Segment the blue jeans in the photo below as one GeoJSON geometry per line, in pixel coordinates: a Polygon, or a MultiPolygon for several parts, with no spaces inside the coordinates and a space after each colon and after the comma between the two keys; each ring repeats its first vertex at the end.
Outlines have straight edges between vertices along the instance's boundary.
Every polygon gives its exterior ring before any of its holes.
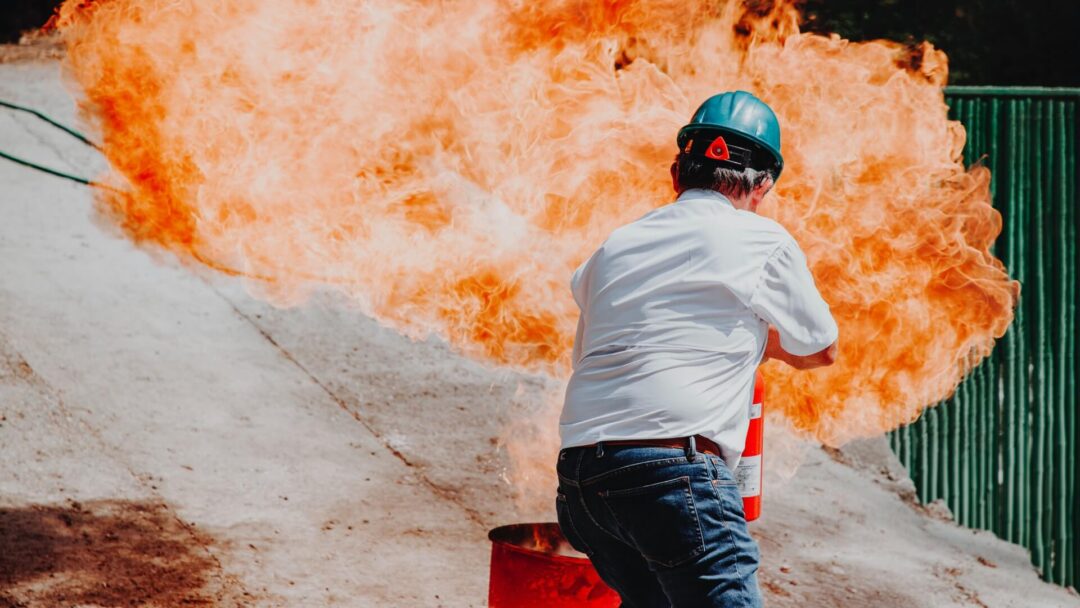
{"type": "Polygon", "coordinates": [[[758,546],[748,533],[740,495],[733,475],[721,458],[689,449],[603,445],[562,449],[558,459],[559,488],[556,503],[559,524],[570,545],[588,556],[604,581],[621,595],[623,608],[760,608],[762,602],[756,576],[759,559],[758,546]]]}

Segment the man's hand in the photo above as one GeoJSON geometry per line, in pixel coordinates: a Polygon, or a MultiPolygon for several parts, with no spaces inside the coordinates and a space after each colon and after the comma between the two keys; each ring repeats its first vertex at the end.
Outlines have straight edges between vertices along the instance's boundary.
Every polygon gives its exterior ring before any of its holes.
{"type": "Polygon", "coordinates": [[[807,370],[832,365],[835,361],[837,350],[837,343],[835,342],[825,349],[815,354],[804,356],[793,355],[785,351],[781,346],[779,333],[775,327],[770,326],[765,351],[764,360],[775,359],[782,361],[799,370],[807,370]]]}

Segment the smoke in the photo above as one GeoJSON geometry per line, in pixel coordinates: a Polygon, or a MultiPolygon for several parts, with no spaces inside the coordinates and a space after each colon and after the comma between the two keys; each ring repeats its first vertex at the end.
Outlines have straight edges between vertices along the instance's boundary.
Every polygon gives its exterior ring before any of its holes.
{"type": "Polygon", "coordinates": [[[963,128],[948,119],[942,91],[948,71],[944,54],[927,45],[912,50],[890,42],[851,43],[839,38],[799,33],[795,8],[782,2],[767,10],[751,10],[736,2],[702,3],[668,0],[475,0],[467,2],[304,0],[105,0],[64,4],[58,22],[68,47],[67,69],[82,92],[82,114],[98,131],[112,170],[102,179],[128,193],[99,192],[98,214],[144,248],[169,251],[184,263],[239,274],[255,294],[280,305],[301,305],[314,289],[337,289],[381,322],[415,338],[437,333],[470,357],[565,379],[577,313],[567,285],[570,273],[615,228],[672,199],[666,170],[675,152],[674,135],[702,99],[722,90],[749,89],[776,109],[783,129],[786,172],[760,210],[785,225],[801,243],[842,331],[839,364],[813,372],[795,372],[772,362],[766,366],[767,403],[797,430],[832,444],[894,428],[952,392],[969,365],[987,355],[1010,322],[1018,288],[989,250],[1002,225],[990,204],[987,170],[962,167],[963,128]]]}
{"type": "Polygon", "coordinates": [[[520,386],[515,398],[515,416],[504,431],[500,448],[505,450],[509,463],[504,473],[504,479],[512,490],[512,496],[518,517],[525,521],[540,520],[550,516],[552,505],[552,489],[557,483],[554,465],[560,445],[557,429],[565,386],[554,384],[540,391],[523,391],[520,386]]]}

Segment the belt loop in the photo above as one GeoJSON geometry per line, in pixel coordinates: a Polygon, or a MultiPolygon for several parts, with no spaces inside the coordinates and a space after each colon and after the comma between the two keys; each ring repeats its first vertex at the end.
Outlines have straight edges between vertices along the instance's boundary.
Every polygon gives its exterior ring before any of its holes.
{"type": "Polygon", "coordinates": [[[603,458],[604,454],[604,447],[602,442],[598,442],[596,445],[596,458],[603,458]]]}
{"type": "Polygon", "coordinates": [[[695,436],[690,436],[688,442],[686,454],[687,459],[692,462],[696,460],[696,441],[695,436]]]}

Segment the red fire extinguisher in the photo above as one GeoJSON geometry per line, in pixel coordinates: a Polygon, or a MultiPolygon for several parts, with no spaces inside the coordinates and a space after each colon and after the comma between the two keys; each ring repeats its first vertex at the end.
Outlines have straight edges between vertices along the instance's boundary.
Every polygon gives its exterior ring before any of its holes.
{"type": "Polygon", "coordinates": [[[750,422],[743,454],[735,473],[743,502],[746,521],[756,520],[761,514],[763,471],[762,461],[763,455],[763,411],[764,383],[762,375],[759,370],[756,374],[752,401],[750,407],[750,422]]]}

